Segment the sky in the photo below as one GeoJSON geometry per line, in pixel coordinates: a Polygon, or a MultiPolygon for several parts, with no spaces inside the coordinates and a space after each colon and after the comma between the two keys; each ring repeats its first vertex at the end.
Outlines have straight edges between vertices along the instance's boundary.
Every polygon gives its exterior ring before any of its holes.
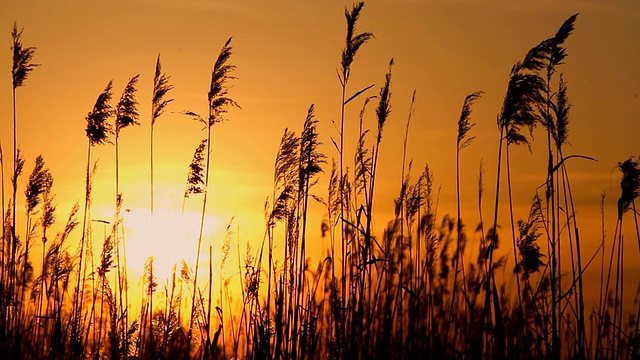
{"type": "MultiPolygon", "coordinates": [[[[108,82],[114,80],[114,98],[118,98],[128,79],[139,73],[138,97],[141,126],[123,129],[120,140],[120,187],[124,200],[129,266],[141,270],[146,257],[153,253],[166,275],[172,262],[195,256],[194,233],[178,230],[197,222],[199,199],[193,198],[185,203],[186,217],[181,214],[187,167],[200,140],[206,136],[201,125],[179,113],[185,110],[205,113],[211,66],[225,41],[233,36],[231,63],[237,66],[229,94],[242,108],[229,110],[226,122],[213,127],[211,182],[205,244],[219,250],[229,221],[241,242],[259,246],[264,230],[263,204],[272,191],[274,158],[285,127],[299,132],[310,104],[315,104],[323,150],[329,159],[339,157],[331,141],[339,137],[335,124],[340,118],[340,87],[336,74],[345,40],[344,9],[351,1],[219,1],[215,0],[43,1],[3,1],[0,17],[0,73],[0,138],[5,156],[11,152],[11,30],[15,20],[22,29],[24,45],[38,47],[33,61],[40,64],[17,92],[18,142],[26,160],[26,175],[31,171],[35,157],[41,153],[54,176],[59,227],[73,203],[83,201],[86,158],[85,117],[108,82]],[[174,100],[155,125],[155,206],[162,221],[153,226],[148,224],[150,103],[155,62],[158,54],[174,88],[170,95],[174,100]]],[[[455,214],[455,145],[457,121],[465,95],[480,90],[485,92],[472,109],[474,143],[462,151],[462,214],[471,230],[478,222],[477,189],[479,162],[484,160],[485,199],[494,198],[498,131],[495,120],[501,106],[511,66],[532,47],[553,34],[567,17],[579,12],[574,33],[566,43],[569,55],[561,69],[572,104],[568,154],[590,155],[598,161],[574,160],[568,163],[585,250],[590,257],[601,240],[600,201],[604,191],[607,241],[614,231],[620,174],[616,164],[632,156],[640,156],[640,4],[636,1],[501,1],[378,0],[367,1],[357,28],[376,36],[356,54],[348,93],[375,84],[367,95],[375,95],[382,84],[389,60],[393,58],[391,113],[383,134],[375,207],[377,236],[393,215],[393,200],[400,188],[402,143],[413,90],[417,95],[408,141],[408,157],[412,159],[415,179],[428,162],[439,188],[439,215],[455,214]]],[[[516,218],[526,217],[532,196],[546,177],[545,135],[537,128],[533,146],[513,149],[512,167],[516,218]]],[[[91,150],[97,163],[91,219],[113,219],[114,199],[114,146],[105,144],[91,150]]],[[[358,103],[347,108],[346,148],[356,148],[358,103]]],[[[630,231],[627,242],[629,270],[638,269],[635,235],[630,231]]],[[[313,193],[325,198],[330,163],[313,193]]],[[[312,231],[319,235],[322,207],[315,204],[312,231]]],[[[484,201],[485,216],[492,211],[491,200],[484,201]]],[[[636,288],[640,275],[625,278],[636,288]]],[[[320,252],[326,245],[318,236],[315,245],[320,252]]],[[[374,128],[373,112],[366,118],[366,125],[374,128]]],[[[27,176],[23,176],[18,194],[22,194],[27,176]]],[[[5,179],[11,165],[5,162],[5,179]]]]}

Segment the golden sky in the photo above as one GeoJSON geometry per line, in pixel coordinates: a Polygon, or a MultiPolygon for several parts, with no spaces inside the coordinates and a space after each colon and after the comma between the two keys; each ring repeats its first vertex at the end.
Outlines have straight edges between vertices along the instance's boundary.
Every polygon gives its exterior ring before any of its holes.
{"type": "MultiPolygon", "coordinates": [[[[226,225],[233,216],[242,241],[260,242],[264,228],[262,207],[271,192],[274,157],[285,126],[299,132],[310,104],[315,104],[324,151],[330,158],[338,156],[330,141],[339,136],[331,120],[340,121],[340,87],[336,75],[345,34],[344,8],[350,1],[238,1],[194,0],[62,1],[4,1],[0,15],[0,70],[0,136],[6,160],[11,154],[11,30],[15,20],[24,30],[24,45],[38,47],[33,61],[42,65],[30,74],[24,87],[18,89],[18,141],[27,161],[20,194],[37,155],[42,153],[54,176],[60,225],[72,204],[83,199],[86,158],[85,116],[109,80],[113,80],[116,101],[129,78],[140,73],[137,97],[140,104],[141,126],[122,130],[120,184],[130,228],[127,246],[135,254],[129,264],[141,268],[150,248],[167,255],[168,262],[193,255],[193,238],[173,240],[186,232],[171,233],[182,204],[187,167],[199,140],[206,136],[199,124],[178,113],[183,110],[205,113],[210,70],[226,38],[233,37],[231,62],[237,66],[230,95],[243,109],[229,111],[228,122],[214,126],[207,244],[219,248],[226,225]],[[149,139],[150,101],[155,60],[158,52],[175,88],[170,94],[175,100],[155,125],[156,207],[166,221],[149,240],[144,224],[149,205],[149,139]]],[[[591,256],[600,240],[600,198],[603,191],[607,194],[607,234],[612,238],[620,176],[616,163],[640,154],[640,4],[636,1],[555,1],[379,0],[367,2],[357,29],[373,32],[376,38],[362,47],[353,65],[350,93],[373,83],[372,95],[381,87],[390,57],[395,57],[392,84],[392,113],[383,134],[376,202],[376,234],[381,235],[383,227],[392,216],[392,199],[399,193],[402,143],[412,90],[418,93],[409,138],[409,156],[413,159],[415,178],[427,162],[435,174],[435,184],[441,186],[439,215],[455,214],[455,154],[456,124],[465,95],[481,89],[485,93],[473,108],[475,142],[462,153],[463,217],[471,230],[477,223],[477,181],[480,159],[485,159],[485,217],[492,212],[498,138],[496,123],[511,66],[542,40],[553,35],[565,19],[579,11],[576,29],[567,42],[569,56],[560,70],[568,84],[572,106],[568,153],[585,154],[599,161],[574,160],[569,164],[587,256],[591,256]]],[[[525,147],[514,149],[512,166],[517,217],[525,217],[535,189],[543,183],[546,170],[543,135],[540,130],[531,155],[525,147]]],[[[94,185],[93,219],[112,219],[114,199],[114,146],[105,144],[94,149],[92,157],[100,162],[94,185]]],[[[347,148],[355,148],[359,104],[348,107],[347,148]]],[[[627,244],[630,256],[639,257],[632,233],[627,244]]],[[[321,208],[317,207],[312,231],[320,230],[321,208]]],[[[187,211],[197,211],[200,200],[188,200],[187,211]]],[[[321,182],[314,192],[325,197],[325,182],[321,182]]],[[[375,120],[370,116],[366,123],[373,128],[375,120]]],[[[12,165],[5,163],[6,174],[12,165]]]]}

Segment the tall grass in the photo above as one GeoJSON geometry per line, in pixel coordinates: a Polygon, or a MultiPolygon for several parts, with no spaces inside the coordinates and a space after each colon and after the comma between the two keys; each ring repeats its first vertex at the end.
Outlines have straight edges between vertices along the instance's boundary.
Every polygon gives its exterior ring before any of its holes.
{"type": "Polygon", "coordinates": [[[166,98],[167,94],[173,89],[173,86],[169,84],[169,76],[162,72],[162,67],[160,59],[160,55],[158,55],[156,62],[152,100],[150,131],[150,211],[153,220],[154,204],[154,126],[159,117],[163,114],[166,107],[174,99],[170,98],[166,98]]]}
{"type": "MultiPolygon", "coordinates": [[[[356,25],[365,3],[361,1],[353,5],[351,10],[345,8],[345,15],[347,28],[346,32],[345,47],[342,52],[341,62],[338,77],[341,87],[340,130],[339,135],[340,137],[338,149],[339,157],[339,188],[337,193],[340,212],[338,220],[340,229],[339,239],[340,241],[340,275],[341,281],[339,301],[347,302],[347,286],[349,286],[347,273],[348,259],[347,250],[348,236],[345,227],[346,217],[345,208],[348,200],[345,195],[348,191],[347,189],[344,156],[345,150],[344,143],[345,137],[346,105],[374,85],[371,85],[356,92],[347,99],[347,88],[351,75],[351,67],[359,50],[363,45],[374,37],[372,33],[368,32],[356,33],[356,25]]],[[[336,340],[341,341],[346,338],[345,328],[341,327],[336,327],[337,331],[334,335],[336,340]]],[[[336,278],[335,266],[334,263],[336,258],[334,248],[332,245],[332,268],[333,278],[336,278]]],[[[334,320],[337,325],[342,322],[339,318],[334,320]]],[[[337,349],[342,348],[342,344],[337,344],[337,349]]],[[[346,314],[336,314],[342,317],[346,314]]]]}
{"type": "Polygon", "coordinates": [[[232,38],[229,38],[225,43],[220,52],[215,62],[212,72],[210,85],[208,93],[208,114],[206,119],[190,111],[186,111],[185,114],[194,118],[205,125],[207,130],[205,160],[204,169],[204,176],[202,208],[197,250],[195,262],[195,270],[193,282],[192,304],[188,332],[188,347],[190,347],[192,336],[194,318],[196,311],[197,284],[200,260],[200,253],[202,241],[209,187],[210,160],[211,148],[211,132],[212,126],[224,120],[224,115],[227,111],[227,107],[240,107],[237,103],[228,96],[228,88],[227,81],[234,78],[229,74],[235,69],[235,65],[229,64],[228,61],[232,53],[232,48],[230,45],[232,38]]]}
{"type": "MultiPolygon", "coordinates": [[[[17,23],[14,23],[13,29],[11,34],[12,40],[12,68],[11,72],[12,78],[12,104],[13,126],[13,150],[12,163],[13,165],[11,174],[12,180],[12,195],[9,207],[11,209],[9,235],[10,236],[9,245],[7,253],[9,254],[8,263],[10,273],[5,278],[9,278],[8,285],[8,294],[12,295],[10,303],[16,307],[19,300],[16,296],[19,292],[16,288],[18,277],[18,266],[16,257],[18,242],[18,237],[16,227],[16,206],[18,186],[18,177],[20,176],[24,162],[20,157],[18,146],[17,99],[16,89],[25,85],[26,78],[34,68],[40,64],[31,63],[36,49],[35,47],[25,47],[22,41],[22,37],[23,29],[18,30],[17,23]]],[[[4,308],[9,311],[2,314],[7,323],[3,324],[6,329],[20,329],[20,318],[16,315],[21,313],[18,309],[8,306],[4,308]]],[[[19,347],[13,349],[18,355],[20,350],[19,344],[12,344],[19,347]]],[[[4,201],[4,182],[3,184],[3,203],[4,201]]],[[[2,209],[4,217],[4,203],[2,209]]],[[[5,228],[3,235],[7,232],[5,228]]]]}
{"type": "Polygon", "coordinates": [[[76,283],[72,305],[70,343],[73,355],[79,357],[84,355],[85,346],[83,342],[84,324],[82,315],[85,295],[85,287],[87,271],[87,263],[93,259],[92,253],[88,251],[91,247],[89,243],[90,221],[90,211],[92,184],[92,176],[95,172],[97,163],[90,172],[91,156],[91,150],[94,146],[103,144],[109,141],[109,137],[113,131],[112,126],[108,121],[114,111],[110,103],[112,96],[112,81],[110,81],[98,97],[92,109],[86,117],[87,124],[85,132],[88,140],[87,153],[87,160],[85,176],[85,194],[83,211],[82,232],[79,247],[76,283]]]}
{"type": "MultiPolygon", "coordinates": [[[[329,171],[319,128],[315,104],[308,107],[299,133],[285,128],[274,162],[273,189],[266,204],[263,242],[243,244],[231,221],[220,244],[204,236],[212,163],[212,129],[236,103],[228,94],[233,72],[231,38],[225,42],[212,69],[206,118],[188,110],[184,113],[202,123],[208,134],[196,147],[187,177],[185,197],[202,201],[197,250],[193,268],[186,262],[174,265],[170,279],[160,284],[156,260],[150,256],[144,266],[139,309],[130,307],[122,215],[123,196],[119,187],[119,131],[138,122],[136,91],[137,75],[129,80],[117,105],[112,107],[112,82],[101,92],[86,118],[87,156],[82,221],[77,221],[78,204],[72,208],[62,231],[52,238],[50,232],[57,217],[52,174],[39,156],[25,185],[25,235],[21,238],[15,231],[16,191],[25,163],[15,145],[11,200],[3,209],[0,351],[10,358],[45,359],[189,359],[253,358],[258,359],[521,358],[638,359],[640,306],[625,304],[625,225],[631,213],[640,252],[637,199],[640,194],[640,167],[636,156],[619,163],[621,185],[616,226],[611,245],[605,244],[604,231],[598,252],[585,259],[568,163],[588,156],[566,153],[570,121],[569,85],[557,71],[567,56],[564,44],[573,30],[576,15],[569,18],[554,35],[535,46],[510,71],[504,99],[497,116],[498,136],[495,201],[489,224],[484,222],[484,166],[481,162],[477,198],[480,223],[476,226],[477,244],[463,221],[462,152],[473,140],[472,108],[482,91],[466,95],[456,126],[456,216],[439,216],[439,188],[428,164],[416,174],[407,146],[417,99],[413,91],[402,146],[401,180],[393,214],[379,234],[375,230],[381,172],[387,171],[381,153],[395,144],[383,144],[383,132],[398,111],[392,112],[392,58],[376,95],[361,98],[374,84],[346,96],[355,54],[374,35],[354,30],[365,3],[358,3],[345,11],[347,35],[338,73],[341,96],[339,141],[332,141],[338,154],[329,171]],[[547,171],[541,187],[534,189],[529,212],[517,220],[513,195],[512,178],[517,176],[511,165],[513,145],[531,145],[536,125],[542,125],[547,139],[547,171]],[[113,223],[90,218],[93,186],[92,148],[109,142],[115,136],[115,211],[113,223]],[[588,315],[583,274],[600,254],[600,300],[588,315]],[[315,202],[325,213],[320,236],[329,238],[328,248],[313,254],[315,202]],[[346,137],[347,105],[359,102],[358,134],[346,137]],[[94,260],[92,220],[105,226],[99,261],[94,260]],[[202,244],[209,242],[208,276],[202,274],[202,244]],[[77,250],[69,251],[69,238],[76,227],[82,228],[77,250]],[[506,205],[511,229],[502,230],[497,219],[506,205]],[[349,171],[345,156],[351,139],[354,143],[353,171],[349,171]],[[33,259],[32,248],[40,238],[43,258],[33,259]],[[501,240],[510,238],[513,251],[499,249],[501,240]],[[214,252],[220,247],[219,267],[214,267],[214,252]],[[507,199],[499,198],[506,180],[507,199]],[[42,263],[38,277],[33,262],[42,263]]],[[[153,213],[153,125],[172,99],[166,97],[171,87],[157,57],[151,111],[151,209],[153,213]]],[[[14,48],[22,46],[14,27],[14,48]]]]}
{"type": "Polygon", "coordinates": [[[119,141],[121,131],[125,128],[134,125],[141,125],[138,121],[139,116],[137,107],[138,103],[135,97],[136,87],[139,78],[139,74],[129,79],[114,110],[115,122],[114,130],[115,148],[115,210],[113,231],[113,235],[115,243],[118,285],[118,296],[120,313],[124,315],[121,328],[121,335],[123,339],[129,325],[128,314],[129,314],[128,307],[129,302],[128,293],[128,280],[126,268],[126,242],[124,236],[120,236],[120,229],[121,217],[120,210],[122,206],[123,200],[119,185],[119,141]],[[122,246],[122,253],[120,249],[122,246]]]}

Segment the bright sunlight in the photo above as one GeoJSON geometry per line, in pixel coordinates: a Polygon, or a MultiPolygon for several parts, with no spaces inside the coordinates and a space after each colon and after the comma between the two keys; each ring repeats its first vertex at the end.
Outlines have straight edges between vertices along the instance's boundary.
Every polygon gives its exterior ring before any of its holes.
{"type": "MultiPolygon", "coordinates": [[[[165,208],[155,209],[152,220],[150,210],[145,208],[134,208],[125,210],[123,217],[124,229],[127,240],[126,245],[126,252],[127,264],[132,274],[142,274],[145,263],[150,256],[154,256],[155,274],[160,282],[170,278],[173,265],[177,263],[179,268],[181,261],[185,260],[188,264],[194,264],[198,241],[198,235],[201,215],[194,211],[185,210],[184,214],[180,209],[171,209],[165,208]]],[[[218,235],[225,229],[216,217],[208,215],[205,219],[201,257],[201,261],[208,263],[208,246],[212,239],[222,238],[218,235]]],[[[217,258],[216,252],[214,252],[214,263],[217,258]]],[[[214,250],[220,247],[214,246],[214,250]]]]}

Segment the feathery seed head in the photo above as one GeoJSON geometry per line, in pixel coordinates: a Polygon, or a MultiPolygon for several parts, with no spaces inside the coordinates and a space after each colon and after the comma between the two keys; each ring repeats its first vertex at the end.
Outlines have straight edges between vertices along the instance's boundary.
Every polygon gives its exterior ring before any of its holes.
{"type": "Polygon", "coordinates": [[[571,106],[568,100],[566,83],[561,74],[559,82],[559,88],[555,102],[551,101],[550,105],[555,115],[555,125],[552,121],[552,134],[557,147],[560,148],[567,142],[569,118],[569,113],[571,106]]]}
{"type": "Polygon", "coordinates": [[[313,103],[308,110],[307,116],[304,123],[300,141],[300,174],[301,182],[300,186],[302,186],[305,181],[308,182],[317,174],[322,172],[321,164],[326,163],[325,158],[327,157],[318,151],[318,147],[323,143],[318,140],[318,135],[316,126],[318,121],[315,117],[314,111],[315,109],[313,103]]]}
{"type": "Polygon", "coordinates": [[[528,278],[531,274],[539,271],[540,267],[544,265],[542,259],[544,256],[540,251],[540,247],[536,242],[541,235],[539,231],[542,223],[541,208],[541,197],[535,196],[532,203],[528,220],[527,221],[517,220],[519,236],[516,242],[521,258],[516,269],[522,272],[524,279],[528,278]]]}
{"type": "Polygon", "coordinates": [[[226,111],[227,106],[240,107],[235,101],[228,97],[228,88],[226,84],[227,80],[235,78],[229,75],[237,66],[226,63],[232,54],[232,48],[230,45],[232,38],[229,38],[224,45],[217,58],[212,73],[210,87],[208,94],[209,111],[208,126],[211,126],[224,120],[223,115],[226,111]]]}
{"type": "Polygon", "coordinates": [[[549,75],[554,73],[555,67],[562,64],[567,55],[566,48],[562,46],[568,37],[570,36],[574,29],[574,24],[578,14],[578,12],[567,19],[561,26],[553,38],[549,39],[551,43],[551,49],[549,57],[548,66],[549,75]]]}
{"type": "Polygon", "coordinates": [[[385,77],[385,82],[383,86],[380,91],[378,109],[377,107],[376,112],[378,123],[378,132],[377,141],[380,142],[382,135],[382,131],[385,123],[391,111],[390,101],[391,93],[390,91],[391,75],[392,68],[394,61],[393,57],[389,63],[388,71],[385,77]]]}
{"type": "Polygon", "coordinates": [[[113,267],[114,260],[113,258],[114,242],[110,234],[104,241],[101,256],[101,263],[98,269],[98,273],[100,277],[104,277],[113,267]]]}
{"type": "Polygon", "coordinates": [[[35,47],[24,47],[21,38],[23,32],[23,28],[18,31],[17,23],[15,23],[12,32],[12,42],[13,40],[12,49],[13,56],[12,77],[12,83],[14,89],[20,86],[23,86],[28,74],[32,71],[34,67],[39,66],[39,64],[30,63],[33,57],[36,49],[35,47]]]}
{"type": "Polygon", "coordinates": [[[139,78],[139,74],[131,78],[124,89],[116,108],[116,124],[115,128],[116,136],[118,136],[121,129],[131,125],[140,125],[138,121],[139,116],[137,108],[138,103],[135,97],[136,87],[139,78]]]}
{"type": "Polygon", "coordinates": [[[113,109],[109,102],[112,97],[112,81],[110,81],[104,90],[98,97],[92,111],[87,114],[86,121],[87,121],[86,134],[89,140],[91,146],[98,145],[108,142],[109,136],[112,132],[111,124],[107,121],[113,114],[113,109]]]}
{"type": "Polygon", "coordinates": [[[16,153],[15,160],[15,167],[12,178],[12,183],[15,190],[17,187],[17,183],[18,179],[22,173],[24,166],[25,161],[23,155],[22,157],[20,148],[18,148],[16,153]]]}
{"type": "Polygon", "coordinates": [[[463,105],[460,117],[458,123],[458,132],[457,141],[458,149],[461,149],[467,146],[472,142],[475,137],[466,138],[467,133],[476,125],[470,122],[470,118],[472,111],[472,104],[484,93],[481,91],[477,91],[473,93],[466,96],[463,105]]]}
{"type": "Polygon", "coordinates": [[[375,37],[371,32],[366,32],[354,35],[357,21],[361,11],[364,6],[364,2],[360,1],[352,7],[351,11],[345,8],[345,16],[347,23],[347,28],[345,49],[343,50],[341,63],[342,67],[342,76],[340,80],[343,85],[347,83],[350,73],[350,67],[359,48],[365,43],[375,37]]]}
{"type": "Polygon", "coordinates": [[[154,80],[153,96],[152,103],[152,125],[155,124],[156,119],[160,117],[163,113],[165,108],[173,99],[165,99],[165,95],[171,90],[173,89],[173,85],[170,85],[169,82],[170,77],[165,74],[167,73],[162,73],[162,68],[160,60],[160,54],[158,54],[156,65],[154,80]]]}
{"type": "Polygon", "coordinates": [[[618,201],[618,218],[621,219],[623,214],[630,209],[635,200],[640,194],[640,166],[638,158],[630,157],[630,158],[618,164],[618,166],[622,173],[622,177],[620,185],[622,190],[621,195],[618,201]]]}
{"type": "Polygon", "coordinates": [[[205,155],[207,143],[207,139],[203,139],[195,150],[192,162],[189,167],[187,182],[187,189],[184,196],[187,197],[192,194],[201,194],[206,191],[204,177],[205,166],[204,162],[206,158],[205,155]]]}
{"type": "Polygon", "coordinates": [[[34,168],[30,176],[25,192],[27,213],[32,213],[35,208],[42,200],[42,195],[53,180],[49,170],[44,167],[45,165],[42,155],[39,155],[36,159],[34,168]]]}

